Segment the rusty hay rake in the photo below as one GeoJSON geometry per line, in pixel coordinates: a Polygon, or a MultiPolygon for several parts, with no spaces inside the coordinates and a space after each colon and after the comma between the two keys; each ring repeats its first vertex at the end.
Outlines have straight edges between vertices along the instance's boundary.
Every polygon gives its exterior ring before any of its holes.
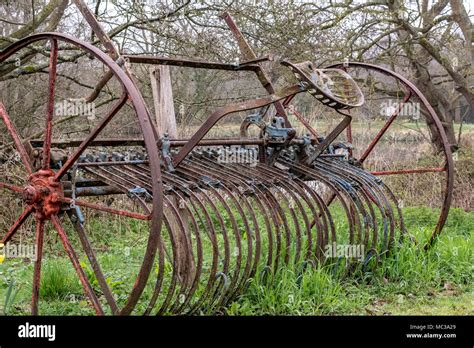
{"type": "MultiPolygon", "coordinates": [[[[37,252],[33,273],[32,314],[38,314],[43,257],[49,243],[60,242],[79,277],[85,296],[96,314],[148,314],[214,312],[242,293],[251,278],[270,278],[274,271],[289,264],[306,266],[328,263],[328,251],[336,250],[338,245],[361,245],[361,261],[343,261],[343,268],[349,272],[358,267],[366,269],[401,242],[405,232],[399,201],[380,177],[384,175],[408,175],[432,172],[442,176],[441,205],[439,220],[428,245],[436,238],[445,224],[451,200],[453,180],[453,165],[450,148],[439,118],[420,91],[405,78],[383,67],[362,63],[339,63],[323,69],[317,68],[310,62],[296,63],[282,61],[296,82],[277,92],[262,66],[271,56],[257,58],[228,13],[222,16],[237,40],[244,59],[240,64],[231,64],[153,56],[121,55],[82,0],[75,0],[76,4],[105,48],[105,52],[93,45],[61,33],[39,33],[19,40],[0,52],[0,68],[14,70],[15,57],[48,56],[45,79],[34,79],[36,90],[42,81],[48,84],[46,110],[35,108],[35,118],[28,119],[40,129],[39,135],[22,139],[28,125],[18,124],[12,116],[14,109],[7,98],[0,102],[0,112],[8,140],[2,145],[18,155],[20,164],[14,170],[7,160],[2,163],[1,191],[3,205],[7,200],[20,210],[14,218],[2,209],[2,243],[7,246],[32,228],[37,252]],[[128,63],[149,64],[254,73],[268,94],[263,97],[230,104],[215,110],[188,139],[181,139],[157,132],[128,63]],[[365,169],[366,160],[410,99],[417,101],[443,143],[442,162],[438,167],[376,171],[365,169]],[[59,122],[56,107],[66,70],[62,69],[73,57],[105,72],[86,100],[100,105],[102,99],[112,96],[112,102],[97,108],[97,117],[78,139],[64,134],[78,126],[59,122]],[[365,148],[354,148],[351,125],[352,120],[367,112],[366,105],[378,91],[364,89],[372,78],[391,82],[391,95],[402,98],[400,106],[390,115],[365,148]],[[299,93],[318,100],[323,112],[333,112],[333,120],[342,119],[323,137],[290,104],[299,93]],[[247,113],[240,127],[240,136],[226,137],[209,136],[219,121],[235,113],[247,113]],[[125,118],[138,129],[135,137],[122,137],[120,131],[110,131],[119,117],[125,118]],[[123,230],[133,235],[123,256],[116,260],[107,255],[124,235],[123,230]],[[131,268],[122,284],[111,281],[123,265],[131,268]],[[113,234],[112,241],[101,242],[101,234],[113,234]],[[292,122],[304,127],[304,134],[299,134],[292,122]]],[[[2,92],[7,96],[9,84],[3,83],[2,92]]]]}

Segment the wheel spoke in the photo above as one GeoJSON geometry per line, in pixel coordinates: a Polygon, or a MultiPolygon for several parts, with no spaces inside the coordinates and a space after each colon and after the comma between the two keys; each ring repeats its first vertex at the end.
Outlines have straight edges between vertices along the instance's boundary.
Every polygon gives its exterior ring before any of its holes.
{"type": "Polygon", "coordinates": [[[86,294],[89,298],[94,309],[99,316],[104,314],[99,301],[93,290],[91,285],[84,271],[81,266],[78,258],[66,234],[59,221],[58,217],[55,215],[50,218],[59,235],[65,250],[69,257],[74,267],[83,286],[84,290],[86,294]]]}
{"type": "Polygon", "coordinates": [[[21,187],[9,184],[0,182],[0,188],[2,188],[10,190],[14,192],[21,193],[23,192],[23,188],[21,188],[21,187]]]}
{"type": "Polygon", "coordinates": [[[28,173],[28,174],[32,174],[32,170],[29,156],[14,125],[11,121],[9,116],[6,111],[4,106],[0,101],[0,113],[6,126],[9,133],[12,138],[17,150],[19,153],[22,161],[28,173]]]}
{"type": "Polygon", "coordinates": [[[35,262],[34,267],[33,286],[32,295],[31,309],[32,315],[38,315],[38,305],[40,286],[41,270],[43,251],[44,231],[44,227],[45,223],[44,220],[37,220],[36,227],[36,239],[37,253],[35,262]]]}
{"type": "Polygon", "coordinates": [[[147,221],[151,219],[151,215],[146,215],[138,213],[130,212],[131,211],[122,210],[111,208],[105,206],[87,202],[86,201],[76,200],[64,197],[65,198],[60,198],[60,202],[61,201],[68,204],[72,204],[88,208],[105,212],[121,216],[124,216],[140,220],[145,220],[147,221]]]}
{"type": "Polygon", "coordinates": [[[112,109],[102,121],[92,132],[79,146],[74,153],[68,159],[64,165],[60,168],[55,177],[56,180],[59,180],[73,165],[81,155],[88,146],[98,135],[105,127],[109,122],[120,110],[127,100],[128,94],[124,93],[118,102],[114,104],[112,109]]]}
{"type": "Polygon", "coordinates": [[[382,175],[388,175],[409,174],[414,174],[435,172],[444,172],[448,169],[445,167],[440,167],[436,168],[426,168],[406,169],[397,170],[385,171],[372,171],[371,174],[379,176],[382,175]]]}
{"type": "Polygon", "coordinates": [[[368,147],[361,156],[359,160],[362,164],[365,160],[369,155],[377,144],[388,129],[395,120],[399,114],[406,103],[408,102],[412,95],[412,91],[408,89],[408,93],[405,96],[403,100],[400,104],[397,109],[390,117],[369,145],[368,147]]]}
{"type": "Polygon", "coordinates": [[[116,302],[104,276],[93,249],[82,225],[78,220],[76,215],[76,221],[73,220],[74,213],[70,210],[68,210],[68,215],[77,232],[84,250],[89,260],[98,282],[111,309],[113,314],[117,315],[119,312],[116,302]]]}
{"type": "Polygon", "coordinates": [[[32,212],[34,207],[30,206],[22,213],[22,214],[19,218],[13,225],[2,241],[3,244],[6,244],[13,236],[21,226],[26,220],[32,212]]]}
{"type": "Polygon", "coordinates": [[[53,121],[54,107],[55,97],[55,90],[57,74],[58,45],[57,40],[53,39],[51,41],[50,65],[49,66],[49,97],[47,107],[47,111],[45,131],[45,140],[43,146],[43,158],[42,169],[49,169],[50,163],[50,156],[51,144],[53,121]]]}

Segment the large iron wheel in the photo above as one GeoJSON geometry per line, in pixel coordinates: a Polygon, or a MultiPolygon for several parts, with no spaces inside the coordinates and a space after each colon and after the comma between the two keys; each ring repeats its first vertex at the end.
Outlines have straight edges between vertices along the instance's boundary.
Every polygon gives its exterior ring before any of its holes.
{"type": "MultiPolygon", "coordinates": [[[[36,233],[35,244],[37,248],[37,258],[34,264],[31,310],[32,314],[38,314],[41,272],[46,228],[49,222],[56,231],[65,251],[78,275],[86,296],[97,315],[106,313],[127,315],[133,311],[145,287],[154,264],[155,255],[158,247],[163,216],[163,192],[162,188],[159,153],[156,144],[156,135],[141,95],[130,78],[113,59],[96,47],[67,35],[56,33],[41,33],[20,40],[11,45],[0,53],[0,65],[5,67],[12,62],[14,55],[21,50],[30,50],[37,53],[40,42],[49,42],[49,46],[44,48],[42,54],[49,55],[49,84],[42,150],[39,166],[35,165],[27,144],[22,138],[13,118],[7,112],[8,100],[0,101],[0,114],[14,148],[21,160],[23,180],[13,181],[5,167],[0,180],[0,190],[5,199],[6,195],[21,196],[24,210],[19,213],[17,218],[11,220],[5,216],[0,216],[2,222],[13,221],[2,233],[1,242],[8,245],[24,224],[34,221],[36,233]],[[61,180],[77,165],[80,158],[126,104],[131,107],[132,113],[137,117],[152,177],[151,197],[148,202],[148,213],[142,214],[122,208],[113,208],[101,202],[92,202],[80,198],[74,199],[64,194],[68,189],[61,180]],[[57,168],[50,167],[51,159],[52,141],[54,129],[55,97],[57,93],[58,67],[58,48],[60,44],[66,46],[100,62],[104,68],[112,72],[122,94],[113,104],[103,118],[99,120],[92,132],[83,138],[79,145],[70,152],[66,160],[57,168]],[[64,227],[66,216],[73,214],[70,205],[112,216],[118,216],[140,221],[147,221],[148,229],[145,233],[147,242],[143,249],[142,263],[137,268],[137,276],[120,305],[117,301],[112,289],[104,274],[89,238],[91,231],[87,231],[79,222],[73,223],[80,241],[75,248],[71,242],[71,236],[64,227]],[[101,302],[78,257],[78,245],[82,246],[81,252],[86,255],[98,283],[95,285],[104,295],[101,302]],[[110,309],[104,309],[107,304],[110,309]]],[[[34,86],[39,89],[44,87],[34,86]]]]}

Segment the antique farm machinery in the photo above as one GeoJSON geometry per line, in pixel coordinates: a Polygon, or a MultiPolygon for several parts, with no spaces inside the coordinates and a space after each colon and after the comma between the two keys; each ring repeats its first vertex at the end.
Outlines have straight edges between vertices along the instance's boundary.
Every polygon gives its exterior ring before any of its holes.
{"type": "MultiPolygon", "coordinates": [[[[402,241],[405,231],[398,198],[379,177],[383,175],[437,173],[443,177],[439,220],[427,246],[436,238],[445,224],[452,196],[453,166],[450,148],[441,123],[432,107],[416,87],[403,77],[383,67],[362,63],[339,63],[320,70],[310,63],[281,62],[296,78],[293,84],[278,92],[261,65],[272,57],[257,57],[228,14],[222,15],[238,42],[245,61],[235,64],[152,56],[121,55],[82,0],[75,3],[106,50],[61,33],[40,33],[16,41],[0,53],[1,68],[15,70],[15,60],[37,55],[48,57],[46,79],[34,80],[36,90],[42,82],[48,84],[46,110],[34,109],[46,116],[30,118],[39,129],[29,129],[30,136],[25,139],[21,136],[29,125],[16,124],[8,98],[0,101],[0,113],[3,121],[4,149],[9,147],[23,165],[13,168],[9,161],[3,161],[0,184],[2,203],[9,202],[19,211],[14,217],[2,209],[2,243],[6,246],[18,239],[33,236],[38,251],[33,271],[32,313],[37,314],[40,294],[41,270],[48,243],[61,243],[81,282],[86,297],[97,314],[145,314],[213,312],[235,298],[254,277],[266,278],[280,267],[290,263],[304,266],[328,263],[328,252],[340,245],[360,245],[360,259],[342,264],[349,271],[358,265],[365,269],[402,241]],[[205,120],[189,139],[177,139],[156,130],[128,63],[165,65],[236,72],[253,72],[269,95],[220,107],[205,120]],[[417,101],[436,136],[442,139],[441,164],[435,167],[375,171],[365,169],[365,162],[411,98],[417,101]],[[103,108],[99,108],[86,129],[79,130],[58,117],[57,107],[63,76],[62,66],[86,59],[96,70],[99,66],[106,71],[85,101],[101,105],[101,98],[112,98],[103,108]],[[399,89],[389,95],[402,99],[365,148],[356,149],[350,122],[366,111],[364,103],[372,102],[371,96],[382,91],[363,92],[368,80],[378,78],[399,89]],[[318,100],[325,111],[342,120],[323,136],[290,105],[300,93],[318,100]],[[240,136],[226,137],[208,136],[219,121],[235,113],[247,113],[240,126],[240,136]],[[124,137],[112,125],[121,117],[136,125],[136,137],[124,137]],[[125,251],[113,252],[122,238],[129,238],[125,251]],[[289,114],[306,130],[300,136],[289,114]],[[121,268],[126,269],[126,277],[115,281],[121,268]],[[82,136],[73,138],[67,133],[73,128],[82,136]],[[109,240],[103,241],[101,235],[108,235],[109,240]]],[[[5,82],[1,87],[6,96],[9,87],[5,82]]]]}

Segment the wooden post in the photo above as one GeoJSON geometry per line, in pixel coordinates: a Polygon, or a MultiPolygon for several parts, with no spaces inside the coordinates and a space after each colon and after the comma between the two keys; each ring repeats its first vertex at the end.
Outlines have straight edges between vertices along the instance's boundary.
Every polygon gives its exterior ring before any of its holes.
{"type": "MultiPolygon", "coordinates": [[[[174,107],[169,66],[159,65],[150,69],[151,84],[153,95],[156,120],[158,134],[161,136],[167,132],[171,139],[178,138],[177,126],[174,107]]],[[[189,230],[189,223],[190,219],[187,211],[180,203],[178,197],[174,196],[170,199],[176,208],[183,222],[185,230],[183,234],[179,223],[172,214],[168,214],[172,233],[177,245],[177,254],[178,276],[183,285],[190,286],[194,280],[195,268],[191,237],[189,230]]]]}
{"type": "Polygon", "coordinates": [[[178,137],[176,120],[173,99],[169,66],[160,65],[151,68],[150,72],[152,91],[153,91],[154,107],[156,117],[157,131],[161,137],[166,131],[170,138],[176,138],[178,137]]]}

